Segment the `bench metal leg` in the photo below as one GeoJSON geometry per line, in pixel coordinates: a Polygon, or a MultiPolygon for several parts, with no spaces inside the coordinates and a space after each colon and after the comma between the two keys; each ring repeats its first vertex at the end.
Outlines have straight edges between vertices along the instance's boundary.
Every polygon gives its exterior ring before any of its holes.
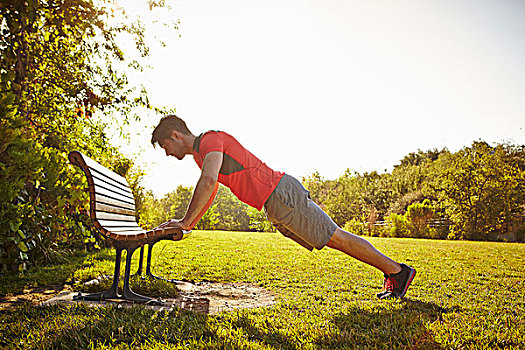
{"type": "Polygon", "coordinates": [[[133,276],[141,276],[142,274],[143,261],[144,255],[144,246],[141,246],[140,248],[140,252],[139,263],[138,268],[136,272],[133,276]]]}
{"type": "Polygon", "coordinates": [[[118,284],[120,276],[120,271],[121,257],[123,248],[115,248],[116,250],[115,269],[114,273],[112,286],[108,290],[101,292],[94,293],[86,295],[80,295],[72,297],[75,300],[84,300],[99,301],[109,299],[117,299],[121,297],[118,293],[118,284]]]}
{"type": "Polygon", "coordinates": [[[151,242],[153,243],[148,244],[148,251],[146,269],[146,276],[157,278],[151,272],[151,263],[152,251],[153,247],[156,242],[151,242]]]}
{"type": "Polygon", "coordinates": [[[154,244],[158,242],[159,241],[148,244],[148,252],[146,268],[146,275],[147,277],[151,277],[155,279],[163,280],[171,283],[175,283],[179,281],[172,279],[168,279],[154,275],[151,271],[151,262],[152,252],[154,244]]]}
{"type": "Polygon", "coordinates": [[[126,257],[126,262],[124,279],[124,283],[122,295],[122,299],[127,300],[139,302],[147,302],[153,299],[136,293],[131,290],[129,284],[131,265],[131,260],[133,253],[138,247],[131,247],[126,249],[127,252],[126,257]]]}

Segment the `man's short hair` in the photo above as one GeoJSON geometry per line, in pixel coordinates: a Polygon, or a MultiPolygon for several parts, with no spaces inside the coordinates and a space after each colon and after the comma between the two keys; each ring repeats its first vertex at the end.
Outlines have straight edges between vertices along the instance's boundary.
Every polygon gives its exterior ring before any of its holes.
{"type": "Polygon", "coordinates": [[[153,132],[151,142],[153,146],[160,141],[168,139],[173,131],[177,131],[187,135],[191,135],[191,133],[187,127],[186,123],[181,119],[175,115],[167,115],[161,119],[158,125],[153,132]]]}

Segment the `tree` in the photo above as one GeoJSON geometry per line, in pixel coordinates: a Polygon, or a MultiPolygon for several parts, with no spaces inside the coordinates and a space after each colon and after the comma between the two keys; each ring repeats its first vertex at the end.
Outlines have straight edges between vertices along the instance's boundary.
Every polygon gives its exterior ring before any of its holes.
{"type": "Polygon", "coordinates": [[[302,178],[301,181],[304,187],[310,192],[310,196],[315,203],[321,204],[326,202],[334,186],[333,181],[329,181],[323,178],[317,170],[310,175],[302,178]]]}
{"type": "Polygon", "coordinates": [[[137,22],[119,23],[117,19],[130,20],[103,4],[95,6],[91,0],[3,0],[0,4],[0,159],[0,270],[22,271],[28,262],[58,260],[61,254],[56,248],[64,244],[82,244],[93,239],[95,233],[91,231],[86,210],[85,178],[68,163],[67,155],[70,150],[78,149],[122,175],[126,175],[134,164],[110,145],[104,127],[97,115],[129,115],[132,108],[139,107],[152,108],[143,89],[129,86],[127,78],[119,67],[129,63],[140,70],[140,64],[128,58],[116,43],[119,32],[131,35],[141,56],[147,55],[148,49],[144,42],[144,31],[137,22]]]}
{"type": "Polygon", "coordinates": [[[220,215],[218,212],[217,208],[218,204],[213,204],[206,212],[199,221],[196,225],[195,228],[201,230],[212,230],[217,228],[217,225],[220,221],[220,215]]]}
{"type": "Polygon", "coordinates": [[[410,233],[410,237],[422,238],[429,236],[429,225],[430,221],[434,216],[434,210],[429,200],[425,199],[422,203],[414,203],[409,206],[406,211],[405,216],[407,220],[408,226],[408,230],[410,233]]]}
{"type": "Polygon", "coordinates": [[[252,207],[248,207],[248,215],[250,219],[249,224],[249,229],[258,232],[276,232],[275,228],[267,218],[265,213],[263,211],[259,211],[252,207]]]}
{"type": "Polygon", "coordinates": [[[401,214],[405,213],[410,205],[416,203],[420,202],[426,199],[424,195],[421,190],[416,190],[407,193],[390,204],[385,216],[392,214],[401,214]]]}
{"type": "Polygon", "coordinates": [[[420,150],[419,149],[417,153],[413,152],[410,153],[401,159],[400,164],[393,167],[396,169],[401,167],[410,166],[416,166],[421,165],[425,163],[432,162],[438,159],[440,155],[447,152],[446,148],[442,150],[433,149],[425,151],[420,150]]]}
{"type": "Polygon", "coordinates": [[[432,179],[425,190],[438,197],[439,205],[452,222],[452,238],[481,239],[486,239],[492,234],[499,232],[504,222],[511,219],[512,215],[523,203],[520,185],[524,181],[523,173],[517,165],[507,161],[505,149],[502,145],[491,147],[486,142],[473,142],[472,147],[466,147],[454,154],[448,153],[444,154],[436,161],[432,179]]]}
{"type": "Polygon", "coordinates": [[[367,215],[363,207],[361,197],[359,179],[358,174],[352,172],[348,169],[345,174],[332,183],[326,199],[322,204],[322,207],[333,220],[337,224],[342,227],[347,222],[353,219],[363,222],[367,215]]]}

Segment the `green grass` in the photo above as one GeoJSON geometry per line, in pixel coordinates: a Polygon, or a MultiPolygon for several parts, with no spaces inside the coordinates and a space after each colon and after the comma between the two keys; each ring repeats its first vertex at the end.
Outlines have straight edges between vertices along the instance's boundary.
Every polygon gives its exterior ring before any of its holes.
{"type": "MultiPolygon", "coordinates": [[[[88,348],[205,349],[495,349],[524,349],[525,340],[525,244],[368,238],[378,249],[397,260],[409,263],[419,271],[404,300],[380,301],[374,297],[382,288],[382,273],[329,248],[311,253],[276,233],[263,234],[195,231],[189,238],[181,242],[162,242],[155,246],[153,269],[156,274],[171,278],[193,281],[254,282],[270,290],[276,295],[277,303],[274,307],[226,312],[216,315],[201,315],[183,311],[158,313],[140,308],[124,309],[111,308],[93,309],[80,306],[69,307],[61,306],[37,308],[25,304],[0,314],[0,347],[27,349],[53,348],[64,349],[88,348]]],[[[93,255],[76,256],[69,265],[48,267],[30,271],[23,280],[0,280],[3,289],[15,292],[28,286],[69,282],[77,285],[103,274],[112,274],[113,252],[104,251],[93,255]]],[[[170,285],[162,282],[142,282],[134,280],[133,288],[150,294],[165,295],[176,293],[170,285]]]]}

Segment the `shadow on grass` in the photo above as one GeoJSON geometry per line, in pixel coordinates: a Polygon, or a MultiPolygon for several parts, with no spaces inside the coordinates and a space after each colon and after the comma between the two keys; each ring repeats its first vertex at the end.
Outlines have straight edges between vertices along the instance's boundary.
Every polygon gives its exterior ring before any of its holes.
{"type": "Polygon", "coordinates": [[[272,349],[300,349],[284,336],[273,332],[267,333],[254,326],[251,320],[243,316],[227,315],[225,323],[207,315],[181,310],[169,312],[157,312],[139,307],[128,308],[124,309],[115,307],[91,308],[83,305],[67,306],[34,307],[28,304],[0,313],[0,349],[81,349],[122,347],[127,348],[149,348],[160,349],[165,348],[228,349],[245,349],[249,343],[261,343],[272,349]]]}
{"type": "MultiPolygon", "coordinates": [[[[444,314],[455,311],[455,309],[441,307],[435,304],[405,299],[398,305],[394,305],[395,311],[391,308],[374,310],[367,310],[357,307],[343,313],[338,314],[331,319],[328,334],[313,342],[314,348],[325,349],[429,349],[434,350],[445,349],[439,343],[435,341],[431,333],[426,326],[428,322],[441,321],[444,314]]],[[[232,329],[240,330],[246,339],[260,343],[269,348],[278,349],[300,349],[304,346],[298,343],[296,338],[292,339],[284,334],[278,329],[271,327],[257,327],[249,317],[240,315],[238,319],[229,321],[232,329]]]]}
{"type": "MultiPolygon", "coordinates": [[[[71,325],[60,331],[44,337],[51,340],[44,344],[43,348],[62,349],[74,349],[107,346],[113,347],[123,344],[139,347],[161,348],[171,346],[178,346],[202,349],[242,349],[249,348],[248,344],[263,344],[266,348],[275,349],[299,349],[303,348],[278,330],[272,331],[255,326],[254,321],[247,316],[240,314],[231,314],[217,320],[206,315],[183,310],[179,310],[168,313],[158,313],[138,307],[124,310],[115,308],[104,308],[97,311],[98,315],[93,315],[93,310],[77,309],[70,310],[79,318],[84,318],[80,325],[71,325]],[[94,316],[92,321],[86,321],[86,314],[94,316]]],[[[26,347],[32,349],[40,349],[43,344],[38,344],[34,347],[26,347]]]]}
{"type": "MultiPolygon", "coordinates": [[[[302,349],[301,345],[296,344],[278,329],[271,327],[264,327],[264,329],[257,327],[249,317],[245,315],[239,314],[237,319],[230,322],[230,324],[232,329],[241,330],[244,337],[250,341],[265,345],[267,347],[275,349],[289,349],[291,350],[302,349]]],[[[270,326],[270,324],[266,324],[266,326],[270,326]]]]}
{"type": "MultiPolygon", "coordinates": [[[[65,255],[61,261],[55,264],[49,264],[45,266],[36,266],[21,274],[12,274],[0,275],[0,297],[10,294],[18,294],[23,293],[24,289],[38,287],[64,285],[71,277],[75,271],[86,265],[86,259],[95,255],[84,251],[77,251],[72,253],[65,255]]],[[[96,259],[104,259],[109,258],[106,251],[98,253],[99,257],[96,259]]]]}
{"type": "Polygon", "coordinates": [[[58,305],[45,307],[34,307],[28,304],[12,310],[4,311],[0,325],[0,348],[13,349],[83,349],[103,347],[110,347],[127,344],[133,348],[143,345],[155,344],[161,348],[166,344],[211,343],[216,343],[218,337],[210,328],[207,321],[208,316],[181,310],[170,312],[157,312],[140,307],[125,308],[109,307],[96,308],[81,305],[69,306],[58,305]]]}
{"type": "Polygon", "coordinates": [[[445,349],[435,341],[431,333],[426,326],[427,322],[441,321],[444,314],[454,311],[454,309],[444,308],[432,303],[406,299],[401,301],[400,305],[393,310],[391,308],[372,310],[366,310],[359,308],[354,308],[344,313],[340,313],[333,317],[332,322],[335,327],[329,336],[320,339],[316,342],[319,348],[335,349],[445,349]]]}
{"type": "MultiPolygon", "coordinates": [[[[86,276],[81,276],[81,278],[99,278],[104,279],[100,272],[95,272],[95,276],[89,276],[89,271],[90,267],[99,267],[105,264],[110,266],[109,272],[113,273],[115,258],[115,249],[105,249],[95,252],[75,251],[62,256],[61,261],[53,264],[47,264],[43,266],[36,266],[23,273],[18,274],[4,274],[0,275],[0,302],[4,296],[9,294],[16,295],[23,293],[25,289],[29,289],[41,287],[48,287],[53,288],[59,291],[64,284],[74,284],[73,277],[77,271],[85,271],[86,276]]],[[[86,292],[91,292],[90,287],[86,287],[86,292]]],[[[137,266],[134,263],[132,269],[136,270],[137,266]]],[[[101,288],[95,284],[94,289],[101,288]]],[[[122,257],[125,259],[125,252],[122,257]]],[[[122,271],[124,266],[120,266],[122,271]]],[[[110,280],[107,287],[111,284],[110,280]]]]}
{"type": "MultiPolygon", "coordinates": [[[[110,347],[127,344],[132,347],[150,347],[181,346],[204,349],[236,349],[247,348],[249,344],[260,346],[271,349],[300,349],[305,346],[293,331],[293,336],[286,334],[290,330],[282,329],[282,325],[273,325],[266,320],[262,323],[252,316],[241,313],[226,314],[215,317],[181,310],[170,312],[157,312],[139,307],[128,309],[120,309],[115,307],[91,308],[84,306],[68,306],[34,307],[29,305],[0,313],[0,348],[48,349],[75,349],[105,346],[110,347]]],[[[428,322],[438,321],[447,313],[454,311],[431,303],[408,300],[373,310],[367,310],[357,307],[337,314],[331,319],[326,333],[320,338],[313,341],[312,347],[322,349],[444,349],[435,340],[426,326],[428,322]]],[[[310,337],[306,334],[304,338],[303,342],[310,337]]]]}
{"type": "MultiPolygon", "coordinates": [[[[11,308],[26,302],[40,302],[63,290],[81,291],[84,295],[109,289],[114,278],[106,273],[113,273],[115,261],[115,249],[105,249],[96,252],[76,251],[64,255],[60,262],[43,266],[36,266],[23,273],[17,274],[0,274],[0,302],[4,308],[11,308]],[[86,285],[87,281],[93,282],[86,285]]],[[[134,276],[130,280],[132,289],[137,293],[147,295],[154,298],[159,297],[170,298],[175,297],[179,294],[175,284],[164,281],[134,276]]],[[[119,290],[122,291],[124,266],[121,266],[121,277],[119,281],[119,290]]],[[[138,265],[135,261],[132,266],[132,271],[136,271],[138,265]]]]}

